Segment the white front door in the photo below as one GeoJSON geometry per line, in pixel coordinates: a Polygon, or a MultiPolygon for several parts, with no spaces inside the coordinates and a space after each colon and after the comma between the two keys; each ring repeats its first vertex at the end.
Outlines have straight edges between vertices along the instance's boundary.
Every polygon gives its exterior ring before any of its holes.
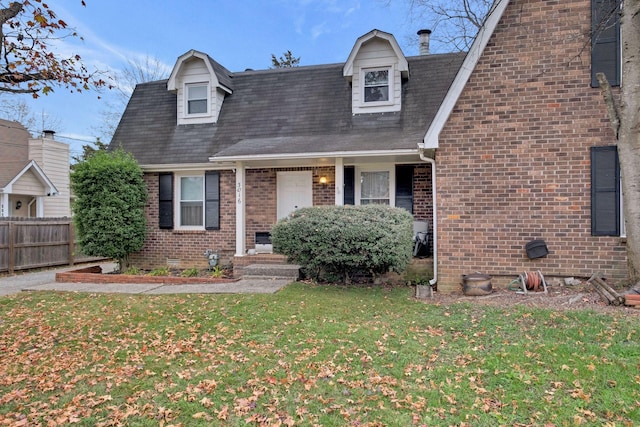
{"type": "Polygon", "coordinates": [[[312,171],[294,171],[292,172],[277,172],[277,215],[278,219],[285,217],[297,209],[304,207],[309,207],[313,205],[312,194],[312,171]]]}

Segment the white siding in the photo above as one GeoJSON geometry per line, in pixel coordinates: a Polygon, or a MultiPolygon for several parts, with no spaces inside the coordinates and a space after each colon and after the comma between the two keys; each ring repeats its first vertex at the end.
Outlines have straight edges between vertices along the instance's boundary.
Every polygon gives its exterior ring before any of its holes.
{"type": "Polygon", "coordinates": [[[373,39],[362,45],[355,58],[353,65],[352,92],[352,111],[354,114],[388,112],[401,111],[401,73],[398,66],[399,62],[395,52],[392,47],[387,41],[379,39],[373,39]],[[368,106],[364,104],[362,89],[362,69],[387,67],[391,67],[392,73],[390,73],[390,95],[391,103],[387,105],[368,106]]]}
{"type": "Polygon", "coordinates": [[[42,183],[32,170],[28,170],[13,184],[12,189],[12,194],[18,195],[22,195],[39,196],[43,195],[44,187],[42,183]]]}
{"type": "MultiPolygon", "coordinates": [[[[29,150],[30,158],[36,161],[43,171],[59,192],[56,196],[43,197],[44,216],[49,217],[67,217],[71,215],[70,208],[70,173],[69,146],[67,144],[50,139],[43,138],[29,140],[29,150]]],[[[48,196],[43,191],[40,195],[48,196]]]]}
{"type": "Polygon", "coordinates": [[[216,123],[224,98],[224,94],[217,89],[218,82],[216,76],[209,73],[209,70],[203,60],[198,58],[193,58],[182,65],[180,72],[176,80],[176,87],[178,88],[177,99],[177,110],[178,124],[216,123]],[[192,117],[188,117],[186,110],[186,96],[185,85],[192,83],[209,83],[209,97],[208,114],[192,117]]]}

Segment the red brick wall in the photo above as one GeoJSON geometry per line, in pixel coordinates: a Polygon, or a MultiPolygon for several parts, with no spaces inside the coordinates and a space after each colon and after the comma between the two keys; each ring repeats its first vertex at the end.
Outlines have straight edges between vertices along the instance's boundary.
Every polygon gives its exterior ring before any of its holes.
{"type": "Polygon", "coordinates": [[[425,163],[415,165],[414,172],[414,181],[413,185],[414,193],[414,210],[413,215],[415,220],[426,220],[432,228],[433,212],[433,204],[431,166],[432,165],[425,163]]]}
{"type": "Polygon", "coordinates": [[[255,232],[269,232],[277,219],[276,180],[278,171],[295,171],[312,170],[313,194],[313,206],[324,205],[333,205],[335,201],[334,189],[335,177],[333,167],[322,167],[318,168],[290,168],[268,169],[246,169],[246,192],[245,197],[247,201],[246,212],[246,248],[253,248],[255,244],[255,232]],[[329,184],[323,185],[319,183],[319,176],[326,176],[329,184]]]}
{"type": "MultiPolygon", "coordinates": [[[[131,257],[132,264],[140,268],[153,268],[166,265],[169,259],[178,260],[180,267],[205,266],[207,261],[203,254],[206,249],[212,249],[221,254],[221,264],[228,264],[232,262],[235,250],[235,175],[232,171],[221,171],[221,230],[205,231],[162,230],[158,228],[158,173],[150,173],[144,174],[149,196],[146,207],[146,214],[148,233],[143,249],[131,257]]],[[[314,206],[325,205],[333,205],[335,201],[335,167],[308,168],[247,169],[245,186],[246,212],[246,224],[245,243],[247,249],[255,247],[255,232],[269,231],[276,220],[277,212],[276,189],[277,171],[290,171],[313,170],[313,202],[314,206]],[[319,184],[320,176],[326,176],[328,181],[326,185],[319,184]]],[[[416,219],[432,221],[431,165],[417,164],[414,171],[414,215],[416,219]]]]}
{"type": "Polygon", "coordinates": [[[221,255],[221,264],[231,264],[235,250],[235,174],[230,171],[220,171],[221,206],[221,230],[195,231],[169,230],[158,229],[158,173],[146,173],[144,177],[148,190],[148,199],[146,207],[147,235],[143,249],[131,257],[132,265],[141,268],[153,268],[167,265],[167,259],[177,259],[181,267],[206,266],[208,261],[204,256],[205,249],[213,249],[221,255]]]}
{"type": "Polygon", "coordinates": [[[593,237],[590,232],[590,147],[614,143],[600,89],[590,87],[590,50],[588,36],[590,29],[590,0],[545,1],[541,0],[512,0],[442,133],[437,155],[439,290],[459,289],[460,275],[478,271],[494,275],[494,285],[504,285],[525,270],[541,270],[545,276],[565,276],[588,277],[597,270],[614,279],[626,278],[624,241],[616,237],[593,237]],[[526,242],[538,238],[545,239],[550,251],[548,258],[529,260],[524,249],[526,242]]]}

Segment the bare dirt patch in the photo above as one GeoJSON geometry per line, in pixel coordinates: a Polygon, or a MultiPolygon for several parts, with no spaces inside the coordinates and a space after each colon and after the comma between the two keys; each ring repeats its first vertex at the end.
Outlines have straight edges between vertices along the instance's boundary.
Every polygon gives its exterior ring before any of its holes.
{"type": "Polygon", "coordinates": [[[450,294],[435,292],[433,298],[424,300],[427,303],[442,304],[446,305],[458,302],[467,302],[471,304],[502,307],[522,306],[536,308],[545,308],[553,310],[592,310],[605,314],[631,316],[640,317],[640,309],[631,307],[610,305],[597,293],[592,284],[585,282],[574,285],[565,285],[557,284],[548,286],[548,293],[538,292],[530,292],[525,295],[506,289],[495,289],[492,293],[482,296],[465,296],[462,292],[450,294]]]}

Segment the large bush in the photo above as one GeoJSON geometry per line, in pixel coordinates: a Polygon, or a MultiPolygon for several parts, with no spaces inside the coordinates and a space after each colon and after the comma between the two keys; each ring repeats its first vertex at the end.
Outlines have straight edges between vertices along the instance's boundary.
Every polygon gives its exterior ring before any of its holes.
{"type": "Polygon", "coordinates": [[[271,235],[274,251],[286,255],[290,261],[300,264],[306,274],[315,279],[329,278],[338,279],[348,282],[356,274],[367,273],[375,276],[391,271],[402,272],[406,267],[412,255],[413,218],[408,212],[402,209],[379,205],[366,206],[323,206],[299,209],[289,217],[281,220],[273,227],[271,235]]]}
{"type": "Polygon", "coordinates": [[[107,257],[117,259],[121,269],[128,267],[128,256],[142,248],[146,234],[146,224],[144,210],[147,194],[141,168],[130,154],[119,149],[111,152],[100,150],[75,165],[70,179],[75,197],[73,208],[76,230],[81,248],[86,255],[107,257]]]}

